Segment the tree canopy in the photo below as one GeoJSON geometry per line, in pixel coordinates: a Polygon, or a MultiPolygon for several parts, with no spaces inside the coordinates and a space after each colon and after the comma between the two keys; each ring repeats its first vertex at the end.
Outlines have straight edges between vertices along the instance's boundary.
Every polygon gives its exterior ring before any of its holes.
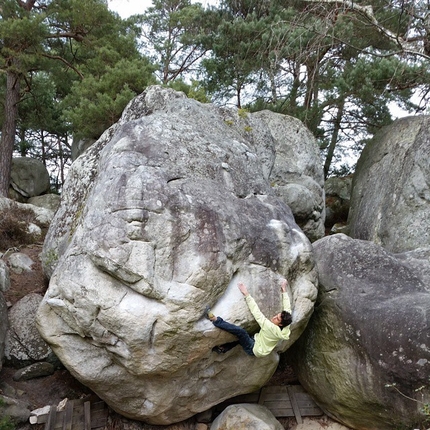
{"type": "Polygon", "coordinates": [[[216,100],[234,100],[235,104],[253,110],[268,109],[300,118],[315,135],[325,156],[324,168],[326,176],[333,174],[333,157],[341,155],[341,144],[360,149],[359,138],[363,142],[379,128],[392,121],[390,106],[395,104],[408,111],[421,111],[425,109],[430,81],[429,58],[426,51],[429,39],[428,24],[428,9],[424,1],[413,2],[376,0],[355,2],[330,0],[278,1],[261,2],[252,0],[223,0],[220,5],[223,19],[217,29],[211,54],[204,62],[206,88],[216,100]],[[413,94],[422,98],[418,104],[413,102],[413,94]]]}
{"type": "Polygon", "coordinates": [[[7,196],[9,186],[11,158],[14,148],[22,155],[38,152],[46,164],[61,156],[60,166],[70,159],[70,138],[72,133],[77,137],[97,137],[108,127],[117,121],[128,101],[155,80],[152,74],[154,69],[138,50],[139,29],[132,20],[124,21],[116,14],[109,11],[104,0],[5,0],[0,9],[0,67],[3,83],[0,92],[4,101],[0,109],[2,126],[0,153],[0,195],[7,196]]]}

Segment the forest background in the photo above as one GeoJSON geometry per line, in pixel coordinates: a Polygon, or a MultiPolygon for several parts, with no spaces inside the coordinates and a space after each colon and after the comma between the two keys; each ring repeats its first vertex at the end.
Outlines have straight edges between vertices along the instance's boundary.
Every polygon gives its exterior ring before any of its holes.
{"type": "Polygon", "coordinates": [[[313,133],[320,147],[325,177],[352,174],[354,163],[367,141],[382,127],[393,122],[393,111],[415,114],[425,113],[430,93],[430,6],[428,0],[225,0],[200,3],[188,0],[154,0],[144,12],[123,18],[109,7],[109,0],[1,0],[0,5],[0,196],[7,196],[10,179],[11,160],[14,155],[40,159],[50,171],[53,192],[60,192],[70,164],[72,142],[83,139],[96,140],[106,129],[117,121],[127,103],[149,85],[159,84],[183,91],[191,98],[220,105],[234,105],[250,112],[266,109],[299,118],[313,133]]]}

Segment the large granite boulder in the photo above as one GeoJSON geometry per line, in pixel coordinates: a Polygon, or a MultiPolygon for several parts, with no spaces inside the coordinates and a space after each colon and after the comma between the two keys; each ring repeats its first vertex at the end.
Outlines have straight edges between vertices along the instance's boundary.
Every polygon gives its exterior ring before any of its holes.
{"type": "Polygon", "coordinates": [[[399,119],[386,127],[369,142],[364,149],[358,162],[352,185],[352,192],[348,222],[350,226],[350,236],[359,239],[370,240],[393,252],[400,252],[430,245],[430,116],[416,116],[399,119]]]}
{"type": "Polygon", "coordinates": [[[428,418],[424,410],[430,401],[430,344],[428,328],[430,324],[430,281],[429,253],[409,253],[395,256],[372,242],[351,239],[344,235],[332,235],[313,243],[319,273],[320,289],[314,315],[305,332],[289,352],[300,382],[327,414],[351,428],[363,430],[380,430],[400,428],[416,428],[428,418]]]}
{"type": "MultiPolygon", "coordinates": [[[[317,277],[310,242],[297,225],[289,207],[275,194],[270,182],[269,158],[274,163],[287,163],[276,159],[276,147],[289,144],[271,136],[275,125],[263,126],[268,120],[258,116],[243,123],[237,111],[226,111],[188,99],[182,93],[151,86],[130,104],[119,121],[73,163],[63,192],[62,203],[50,227],[42,254],[45,269],[51,276],[49,288],[39,308],[37,320],[41,334],[71,373],[100,396],[115,410],[127,417],[155,424],[167,424],[183,420],[228,398],[256,390],[269,379],[278,365],[277,351],[262,359],[249,358],[239,347],[222,356],[212,352],[212,347],[231,339],[230,335],[214,327],[204,316],[205,305],[210,305],[215,313],[252,331],[258,328],[236,286],[239,281],[246,283],[264,313],[270,316],[280,310],[280,278],[290,279],[294,313],[291,339],[281,345],[279,351],[285,351],[300,336],[310,317],[317,294],[317,277]],[[257,147],[258,139],[267,146],[257,147]]],[[[267,114],[271,121],[290,122],[289,118],[267,114]]],[[[287,170],[286,166],[279,165],[277,171],[287,170]]],[[[298,134],[302,127],[294,120],[298,134]]]]}

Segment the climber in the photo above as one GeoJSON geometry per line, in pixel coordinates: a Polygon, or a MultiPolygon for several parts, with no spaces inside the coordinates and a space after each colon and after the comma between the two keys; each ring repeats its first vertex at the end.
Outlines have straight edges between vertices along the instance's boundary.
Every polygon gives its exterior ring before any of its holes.
{"type": "Polygon", "coordinates": [[[288,340],[290,335],[290,325],[292,321],[290,300],[286,288],[288,283],[285,278],[281,284],[283,311],[277,314],[270,319],[265,317],[243,283],[238,283],[238,288],[245,297],[246,302],[252,314],[260,327],[260,331],[253,336],[249,335],[245,329],[225,321],[220,317],[216,317],[208,306],[206,310],[206,316],[215,326],[236,336],[239,341],[230,342],[219,346],[215,346],[213,350],[218,353],[225,353],[240,343],[246,354],[257,357],[263,357],[270,354],[280,340],[288,340]]]}

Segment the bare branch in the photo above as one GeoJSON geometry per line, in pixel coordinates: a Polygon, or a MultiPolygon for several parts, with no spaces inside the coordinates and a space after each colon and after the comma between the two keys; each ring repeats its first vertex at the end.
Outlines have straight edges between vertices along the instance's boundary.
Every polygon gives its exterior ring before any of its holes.
{"type": "Polygon", "coordinates": [[[373,12],[373,8],[370,4],[365,6],[358,4],[352,0],[305,0],[306,2],[313,3],[317,3],[341,5],[357,13],[365,18],[369,22],[383,35],[388,39],[397,44],[401,49],[405,53],[420,56],[427,59],[430,59],[430,57],[420,50],[419,50],[415,44],[410,43],[412,39],[406,39],[388,29],[379,23],[373,12]]]}

